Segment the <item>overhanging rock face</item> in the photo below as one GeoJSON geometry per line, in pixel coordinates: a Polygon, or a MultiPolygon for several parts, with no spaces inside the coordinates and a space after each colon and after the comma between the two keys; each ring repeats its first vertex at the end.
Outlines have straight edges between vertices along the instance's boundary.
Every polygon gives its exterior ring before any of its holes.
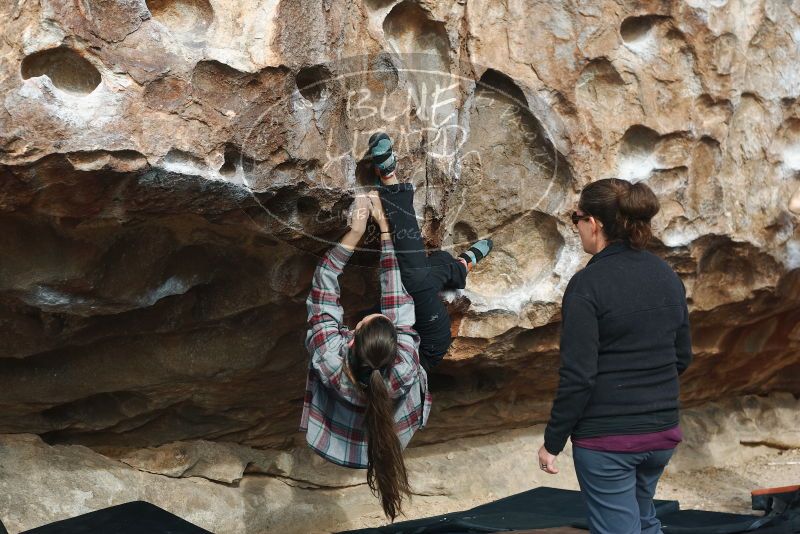
{"type": "MultiPolygon", "coordinates": [[[[467,289],[452,302],[456,340],[450,355],[434,378],[434,413],[416,445],[544,422],[555,387],[560,297],[568,280],[587,260],[567,217],[583,184],[609,175],[647,183],[658,193],[663,208],[654,221],[658,250],[681,274],[691,299],[696,362],[682,383],[685,405],[744,393],[800,392],[800,234],[800,80],[796,72],[800,7],[776,2],[748,5],[695,2],[600,2],[580,6],[562,2],[318,2],[275,0],[44,1],[34,4],[16,0],[0,5],[4,39],[0,43],[0,379],[0,433],[37,433],[50,443],[78,443],[109,451],[201,438],[277,448],[295,446],[307,361],[304,347],[305,300],[317,258],[345,230],[352,195],[373,181],[362,159],[370,133],[382,128],[395,138],[401,174],[417,185],[416,206],[429,245],[459,251],[478,236],[493,236],[497,250],[470,275],[467,289]]],[[[376,299],[376,253],[358,251],[342,280],[344,305],[350,314],[376,299]]]]}

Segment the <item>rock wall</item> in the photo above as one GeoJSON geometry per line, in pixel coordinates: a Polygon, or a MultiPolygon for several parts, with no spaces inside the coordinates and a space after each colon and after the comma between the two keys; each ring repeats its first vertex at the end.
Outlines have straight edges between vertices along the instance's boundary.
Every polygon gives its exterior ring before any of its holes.
{"type": "MultiPolygon", "coordinates": [[[[740,394],[800,393],[800,180],[800,51],[800,3],[779,1],[547,1],[239,0],[12,0],[0,4],[0,325],[0,433],[38,434],[47,444],[81,444],[114,456],[179,440],[225,441],[253,447],[289,450],[305,442],[296,432],[306,370],[304,301],[318,256],[344,232],[352,195],[373,182],[363,159],[368,135],[381,128],[395,137],[401,176],[417,185],[416,206],[428,245],[458,252],[477,236],[492,236],[497,248],[470,276],[466,290],[450,297],[457,337],[447,360],[431,378],[436,399],[430,425],[413,440],[417,446],[546,422],[557,377],[560,297],[569,278],[588,260],[567,217],[583,184],[608,176],[647,182],[661,198],[654,249],[678,270],[689,292],[696,362],[681,382],[686,407],[740,394]]],[[[347,317],[376,300],[375,240],[356,254],[341,282],[347,317]]]]}

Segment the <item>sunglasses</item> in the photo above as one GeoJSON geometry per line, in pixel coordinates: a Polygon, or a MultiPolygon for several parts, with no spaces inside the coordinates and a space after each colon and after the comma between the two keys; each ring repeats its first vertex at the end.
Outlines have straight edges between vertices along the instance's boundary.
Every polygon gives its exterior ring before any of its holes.
{"type": "Polygon", "coordinates": [[[577,225],[579,221],[583,220],[587,220],[592,216],[590,215],[579,215],[577,211],[573,211],[571,215],[572,224],[577,225]]]}

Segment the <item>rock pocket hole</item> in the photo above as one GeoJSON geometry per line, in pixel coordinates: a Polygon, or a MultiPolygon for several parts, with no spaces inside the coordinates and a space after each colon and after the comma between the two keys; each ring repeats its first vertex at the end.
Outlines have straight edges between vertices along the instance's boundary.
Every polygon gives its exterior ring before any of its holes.
{"type": "Polygon", "coordinates": [[[375,77],[383,87],[383,89],[386,94],[391,93],[397,87],[399,80],[398,70],[389,56],[382,52],[377,58],[373,64],[373,73],[375,77]]]}
{"type": "Polygon", "coordinates": [[[227,177],[234,177],[238,172],[245,173],[250,173],[253,169],[253,162],[248,158],[244,157],[239,149],[233,145],[229,144],[225,146],[224,156],[224,160],[222,165],[219,170],[220,174],[227,177]]]}
{"type": "Polygon", "coordinates": [[[510,99],[522,110],[527,110],[527,100],[523,92],[520,88],[511,78],[504,74],[493,69],[487,69],[480,79],[479,84],[482,90],[489,89],[505,97],[510,99]]]}
{"type": "Polygon", "coordinates": [[[527,107],[524,91],[508,75],[489,69],[480,79],[475,90],[474,104],[469,111],[470,133],[462,149],[463,154],[474,154],[463,163],[461,185],[455,194],[459,201],[453,200],[460,208],[455,220],[467,221],[482,235],[525,212],[537,207],[548,210],[556,208],[565,193],[567,178],[565,173],[566,165],[556,165],[556,153],[537,119],[527,107]]]}
{"type": "Polygon", "coordinates": [[[300,197],[297,201],[297,209],[298,213],[302,216],[309,217],[313,217],[317,215],[320,211],[320,205],[319,201],[311,197],[300,197]]]}
{"type": "Polygon", "coordinates": [[[366,0],[366,5],[372,10],[380,10],[385,9],[393,4],[397,0],[366,0]]]}
{"type": "Polygon", "coordinates": [[[329,90],[329,83],[331,76],[330,71],[321,64],[301,69],[297,74],[295,78],[296,84],[302,96],[311,102],[315,102],[320,100],[326,96],[329,90]]]}
{"type": "Polygon", "coordinates": [[[800,187],[794,193],[790,199],[788,206],[789,211],[797,215],[800,215],[800,187]]]}
{"type": "Polygon", "coordinates": [[[789,119],[784,125],[778,136],[778,141],[777,145],[781,147],[780,154],[784,166],[793,171],[800,171],[800,119],[789,119]]]}
{"type": "Polygon", "coordinates": [[[416,110],[416,117],[440,125],[455,116],[455,104],[458,100],[458,90],[453,88],[443,90],[454,83],[449,77],[450,63],[449,59],[450,45],[448,36],[444,23],[430,18],[431,14],[417,3],[407,0],[394,6],[384,20],[383,25],[384,33],[388,41],[398,55],[407,76],[412,80],[411,87],[417,102],[422,104],[416,110]],[[434,101],[439,105],[433,106],[434,101]]]}
{"type": "Polygon", "coordinates": [[[21,74],[24,79],[45,75],[49,77],[57,88],[67,92],[79,94],[89,94],[99,85],[102,80],[100,73],[91,63],[72,49],[60,47],[34,53],[24,58],[21,65],[21,74]]]}
{"type": "Polygon", "coordinates": [[[407,0],[394,7],[384,20],[383,29],[390,41],[392,41],[400,52],[411,54],[432,54],[444,65],[446,65],[449,51],[449,46],[447,33],[443,23],[429,18],[430,14],[415,2],[407,0]]]}
{"type": "Polygon", "coordinates": [[[609,110],[615,110],[616,107],[624,104],[624,81],[619,73],[607,59],[592,60],[582,71],[576,89],[577,99],[591,109],[600,106],[609,110]]]}
{"type": "Polygon", "coordinates": [[[629,44],[634,44],[647,38],[650,32],[658,20],[658,17],[652,16],[638,16],[636,17],[629,17],[624,20],[620,27],[620,34],[623,40],[629,44]]]}
{"type": "Polygon", "coordinates": [[[146,4],[154,19],[174,31],[186,32],[193,31],[205,31],[213,20],[213,9],[207,0],[147,0],[146,4]]]}
{"type": "Polygon", "coordinates": [[[163,160],[163,165],[166,170],[174,172],[193,174],[201,174],[207,170],[206,164],[202,159],[187,152],[173,148],[165,156],[163,160]]]}
{"type": "Polygon", "coordinates": [[[349,212],[350,204],[341,205],[339,204],[333,206],[327,205],[323,206],[319,199],[309,196],[301,196],[297,199],[296,206],[297,218],[303,229],[313,235],[318,235],[327,233],[338,228],[343,224],[342,215],[349,212]]]}
{"type": "Polygon", "coordinates": [[[466,246],[470,245],[478,239],[477,231],[469,224],[463,221],[455,224],[453,230],[453,242],[454,246],[466,246]]]}
{"type": "Polygon", "coordinates": [[[654,153],[660,137],[658,133],[651,129],[641,125],[635,125],[628,129],[624,135],[618,156],[618,172],[619,178],[633,182],[637,182],[648,178],[657,165],[656,157],[654,153]]]}

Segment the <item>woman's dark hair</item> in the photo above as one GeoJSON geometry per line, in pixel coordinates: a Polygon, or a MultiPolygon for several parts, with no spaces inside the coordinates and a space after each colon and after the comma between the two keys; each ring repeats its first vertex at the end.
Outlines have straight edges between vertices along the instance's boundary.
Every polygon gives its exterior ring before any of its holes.
{"type": "Polygon", "coordinates": [[[596,218],[601,222],[605,237],[610,241],[625,240],[635,249],[644,249],[652,237],[650,222],[660,209],[659,201],[651,189],[643,182],[632,183],[619,179],[611,178],[599,180],[589,184],[582,190],[578,206],[583,212],[596,218]]]}
{"type": "Polygon", "coordinates": [[[410,487],[402,453],[402,447],[395,430],[394,419],[394,407],[384,380],[384,375],[390,368],[397,354],[397,333],[393,324],[386,316],[376,316],[365,323],[356,331],[353,349],[355,354],[355,367],[353,371],[366,397],[367,403],[364,417],[367,436],[367,455],[368,459],[367,476],[368,485],[375,495],[380,497],[384,513],[393,521],[402,511],[402,502],[405,497],[410,495],[410,487]]]}

